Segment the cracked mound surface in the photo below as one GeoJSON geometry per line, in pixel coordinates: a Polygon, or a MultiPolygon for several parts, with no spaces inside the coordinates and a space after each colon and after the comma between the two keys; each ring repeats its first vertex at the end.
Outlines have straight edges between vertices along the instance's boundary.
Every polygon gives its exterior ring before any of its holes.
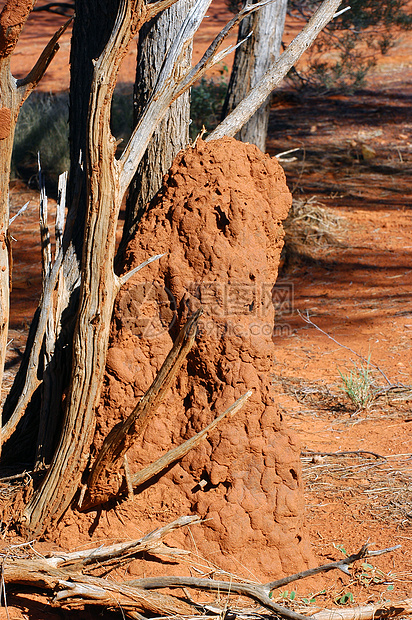
{"type": "Polygon", "coordinates": [[[199,140],[196,146],[180,153],[127,248],[124,269],[129,270],[153,254],[166,255],[136,274],[118,295],[113,318],[110,346],[95,439],[96,450],[113,425],[128,415],[156,375],[186,317],[201,304],[204,311],[197,340],[174,384],[141,438],[127,455],[133,472],[197,433],[250,388],[254,393],[240,412],[222,422],[201,444],[139,495],[136,516],[140,523],[168,520],[172,517],[193,512],[209,520],[193,534],[198,552],[228,571],[243,566],[265,581],[306,567],[311,558],[302,523],[303,496],[298,443],[287,429],[274,402],[271,381],[273,346],[271,337],[275,318],[272,289],[276,280],[283,239],[282,225],[292,201],[279,162],[262,153],[254,146],[226,138],[208,143],[199,140]]]}

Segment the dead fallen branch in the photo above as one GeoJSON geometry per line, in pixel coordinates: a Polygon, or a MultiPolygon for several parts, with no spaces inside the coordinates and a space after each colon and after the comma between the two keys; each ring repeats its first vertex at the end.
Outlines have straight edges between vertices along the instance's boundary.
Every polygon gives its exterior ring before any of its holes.
{"type": "MultiPolygon", "coordinates": [[[[111,562],[113,568],[119,565],[127,555],[130,559],[138,553],[150,549],[158,549],[167,533],[179,527],[200,522],[197,516],[182,517],[167,525],[154,531],[139,540],[65,554],[54,554],[49,557],[36,556],[30,559],[19,557],[11,553],[0,554],[2,558],[2,570],[5,585],[25,585],[43,589],[53,596],[52,605],[74,609],[88,605],[96,605],[115,609],[120,607],[126,616],[136,618],[138,613],[148,613],[160,616],[180,615],[193,617],[205,611],[203,606],[173,596],[150,591],[165,588],[192,588],[197,590],[240,595],[256,601],[266,609],[290,620],[306,620],[307,616],[277,604],[271,598],[271,591],[294,581],[338,568],[349,574],[348,566],[358,560],[394,551],[399,546],[370,552],[367,543],[356,553],[342,560],[321,566],[265,584],[217,580],[208,578],[184,577],[175,576],[141,579],[120,583],[104,578],[91,576],[83,573],[91,564],[111,562]]],[[[357,610],[345,610],[334,615],[332,611],[318,612],[310,617],[316,620],[364,620],[389,613],[393,609],[409,609],[411,604],[409,599],[401,605],[381,604],[375,608],[367,605],[359,616],[357,610]],[[346,615],[348,611],[353,615],[346,615]]]]}
{"type": "Polygon", "coordinates": [[[345,609],[326,609],[318,611],[312,614],[310,618],[314,620],[371,620],[376,618],[393,617],[402,614],[408,614],[412,613],[412,598],[396,601],[386,601],[363,606],[359,606],[345,609]]]}
{"type": "Polygon", "coordinates": [[[155,551],[158,549],[166,535],[173,531],[181,527],[202,523],[201,519],[195,515],[181,517],[170,523],[151,532],[140,539],[106,546],[67,553],[56,553],[45,559],[48,564],[56,568],[70,568],[72,570],[79,570],[91,565],[107,563],[111,562],[118,563],[120,559],[127,557],[131,560],[138,554],[147,551],[155,551]]]}
{"type": "Polygon", "coordinates": [[[208,579],[189,577],[168,577],[150,578],[135,580],[132,583],[137,586],[149,589],[181,587],[191,587],[199,589],[241,594],[254,598],[263,604],[262,598],[266,597],[272,604],[269,593],[278,588],[286,586],[290,583],[307,577],[311,577],[320,573],[327,572],[331,570],[340,569],[346,574],[350,574],[348,566],[359,560],[380,555],[391,552],[398,549],[400,545],[380,550],[370,551],[366,543],[358,552],[338,561],[323,565],[282,578],[278,580],[261,585],[219,581],[212,579],[208,579]]]}

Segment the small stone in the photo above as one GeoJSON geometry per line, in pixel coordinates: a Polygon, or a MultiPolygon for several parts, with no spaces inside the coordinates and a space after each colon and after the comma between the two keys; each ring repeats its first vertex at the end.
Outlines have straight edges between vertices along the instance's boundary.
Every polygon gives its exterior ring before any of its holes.
{"type": "Polygon", "coordinates": [[[361,150],[363,159],[367,161],[372,159],[376,157],[377,156],[377,152],[371,147],[367,145],[363,144],[362,143],[361,150]]]}

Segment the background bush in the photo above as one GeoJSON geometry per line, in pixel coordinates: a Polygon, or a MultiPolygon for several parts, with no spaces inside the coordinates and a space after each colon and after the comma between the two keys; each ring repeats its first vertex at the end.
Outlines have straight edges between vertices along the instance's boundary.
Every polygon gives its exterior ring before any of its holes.
{"type": "Polygon", "coordinates": [[[28,181],[36,182],[37,168],[37,155],[40,151],[42,167],[49,182],[56,184],[58,175],[68,169],[69,165],[68,122],[68,93],[55,95],[43,93],[33,93],[29,99],[23,105],[20,113],[16,129],[12,159],[12,176],[18,176],[28,181]]]}

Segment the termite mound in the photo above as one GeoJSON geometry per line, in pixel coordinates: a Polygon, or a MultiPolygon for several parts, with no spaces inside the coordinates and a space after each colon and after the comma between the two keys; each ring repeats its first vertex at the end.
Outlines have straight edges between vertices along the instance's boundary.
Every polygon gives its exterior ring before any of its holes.
{"type": "Polygon", "coordinates": [[[131,471],[136,471],[201,430],[249,388],[254,392],[240,413],[222,422],[203,443],[139,493],[129,510],[135,524],[144,532],[176,516],[193,512],[208,519],[202,527],[178,536],[182,545],[196,544],[197,552],[226,570],[244,572],[244,567],[263,580],[306,568],[311,557],[303,526],[303,495],[298,443],[278,411],[271,385],[275,312],[273,296],[283,241],[282,223],[292,202],[283,171],[275,159],[261,153],[256,147],[228,138],[207,143],[200,141],[177,156],[158,193],[143,216],[125,254],[125,272],[157,253],[165,256],[138,273],[120,292],[114,311],[106,372],[94,444],[97,450],[112,426],[129,414],[137,400],[151,384],[189,313],[201,305],[204,311],[196,342],[175,383],[141,438],[128,454],[131,471]]]}

